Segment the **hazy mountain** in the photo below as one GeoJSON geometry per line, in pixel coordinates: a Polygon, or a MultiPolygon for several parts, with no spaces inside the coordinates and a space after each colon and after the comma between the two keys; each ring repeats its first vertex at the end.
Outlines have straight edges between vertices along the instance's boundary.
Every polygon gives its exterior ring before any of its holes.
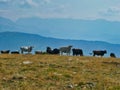
{"type": "Polygon", "coordinates": [[[35,17],[33,18],[24,18],[18,19],[18,20],[14,22],[8,19],[2,18],[0,18],[0,32],[7,31],[13,31],[20,32],[31,33],[38,34],[43,36],[59,38],[68,39],[86,40],[92,40],[107,41],[115,43],[119,43],[120,40],[119,35],[120,37],[120,33],[118,33],[120,29],[120,22],[115,22],[103,20],[85,20],[67,19],[43,19],[35,17]]]}
{"type": "MultiPolygon", "coordinates": [[[[84,20],[68,19],[48,19],[32,18],[22,18],[24,19],[20,19],[15,22],[19,25],[20,25],[25,28],[29,30],[29,32],[38,33],[44,36],[47,36],[60,38],[65,37],[63,38],[79,39],[77,40],[82,39],[90,38],[91,40],[94,39],[98,40],[100,39],[104,40],[109,37],[110,41],[111,39],[112,41],[113,37],[118,39],[119,35],[118,33],[115,33],[119,31],[120,27],[120,22],[112,22],[104,20],[84,20]]],[[[26,30],[25,30],[26,32],[28,31],[26,30]]]]}
{"type": "Polygon", "coordinates": [[[113,44],[105,42],[97,41],[93,41],[77,40],[71,40],[59,39],[47,37],[44,37],[39,35],[33,34],[22,33],[16,32],[1,32],[0,35],[0,50],[4,50],[8,49],[13,50],[19,50],[20,46],[30,46],[28,45],[34,46],[34,50],[32,51],[38,50],[45,51],[47,46],[49,46],[53,49],[54,48],[58,48],[62,46],[73,45],[73,48],[79,48],[83,49],[84,54],[87,55],[93,51],[91,50],[107,50],[108,52],[109,53],[105,56],[107,56],[112,52],[116,53],[117,56],[120,56],[119,53],[120,55],[120,44],[113,44]]]}

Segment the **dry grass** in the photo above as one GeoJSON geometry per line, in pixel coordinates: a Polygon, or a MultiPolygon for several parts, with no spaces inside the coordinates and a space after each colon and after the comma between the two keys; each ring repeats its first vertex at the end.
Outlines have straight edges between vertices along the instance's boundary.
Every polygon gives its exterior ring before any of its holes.
{"type": "Polygon", "coordinates": [[[48,55],[1,55],[0,53],[0,90],[120,90],[120,59],[108,58],[89,57],[85,57],[75,56],[76,57],[70,56],[48,55]]]}

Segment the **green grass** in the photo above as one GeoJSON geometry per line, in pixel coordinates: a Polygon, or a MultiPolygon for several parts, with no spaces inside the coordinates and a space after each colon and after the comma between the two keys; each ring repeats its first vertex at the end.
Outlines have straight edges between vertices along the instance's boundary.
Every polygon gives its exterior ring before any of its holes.
{"type": "Polygon", "coordinates": [[[120,90],[120,59],[118,58],[107,58],[91,57],[69,56],[49,55],[4,55],[0,54],[0,90],[120,90]]]}

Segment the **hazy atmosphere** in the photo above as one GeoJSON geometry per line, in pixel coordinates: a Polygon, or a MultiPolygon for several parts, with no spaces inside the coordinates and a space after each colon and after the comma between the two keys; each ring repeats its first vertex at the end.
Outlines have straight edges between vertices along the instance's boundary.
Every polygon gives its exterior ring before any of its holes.
{"type": "Polygon", "coordinates": [[[52,37],[66,39],[88,40],[95,41],[106,41],[112,43],[116,43],[120,44],[120,0],[71,0],[0,0],[0,16],[1,18],[0,23],[1,29],[0,27],[0,32],[9,31],[23,32],[37,34],[49,37],[52,37]],[[3,21],[2,17],[3,18],[5,19],[3,21]],[[9,23],[5,23],[8,22],[9,20],[9,23]],[[2,27],[4,26],[5,28],[2,27]]]}

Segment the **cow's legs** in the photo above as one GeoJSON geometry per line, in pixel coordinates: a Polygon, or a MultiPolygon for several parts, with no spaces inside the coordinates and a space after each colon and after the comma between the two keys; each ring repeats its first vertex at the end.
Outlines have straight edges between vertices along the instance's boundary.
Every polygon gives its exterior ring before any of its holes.
{"type": "Polygon", "coordinates": [[[21,50],[21,54],[23,54],[23,50],[21,50]]]}
{"type": "Polygon", "coordinates": [[[63,52],[61,50],[60,55],[63,55],[63,52]]]}

